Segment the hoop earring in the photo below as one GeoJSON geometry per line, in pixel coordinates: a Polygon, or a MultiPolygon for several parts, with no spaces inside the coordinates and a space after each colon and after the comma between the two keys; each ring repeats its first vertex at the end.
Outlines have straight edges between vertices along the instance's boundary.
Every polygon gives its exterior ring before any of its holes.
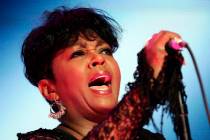
{"type": "Polygon", "coordinates": [[[55,100],[50,106],[50,112],[49,117],[55,119],[59,119],[66,113],[65,109],[66,111],[66,107],[64,107],[62,103],[59,101],[55,100]]]}

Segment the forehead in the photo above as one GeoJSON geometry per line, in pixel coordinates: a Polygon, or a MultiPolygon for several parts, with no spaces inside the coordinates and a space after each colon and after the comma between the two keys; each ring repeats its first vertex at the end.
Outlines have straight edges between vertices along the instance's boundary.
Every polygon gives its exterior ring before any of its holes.
{"type": "Polygon", "coordinates": [[[77,39],[77,41],[74,41],[76,42],[72,44],[65,47],[66,48],[61,49],[58,51],[57,52],[54,57],[55,57],[61,54],[67,50],[71,50],[72,51],[76,49],[89,49],[87,48],[93,49],[103,46],[110,47],[110,48],[112,47],[97,35],[93,37],[94,36],[88,37],[88,38],[82,35],[79,35],[77,39]]]}

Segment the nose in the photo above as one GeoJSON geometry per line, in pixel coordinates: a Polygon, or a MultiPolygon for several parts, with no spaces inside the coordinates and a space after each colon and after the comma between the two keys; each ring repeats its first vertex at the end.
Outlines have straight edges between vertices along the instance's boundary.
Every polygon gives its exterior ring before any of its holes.
{"type": "Polygon", "coordinates": [[[91,60],[89,64],[90,69],[91,68],[101,65],[103,65],[105,61],[105,59],[101,54],[93,53],[92,52],[91,60]]]}

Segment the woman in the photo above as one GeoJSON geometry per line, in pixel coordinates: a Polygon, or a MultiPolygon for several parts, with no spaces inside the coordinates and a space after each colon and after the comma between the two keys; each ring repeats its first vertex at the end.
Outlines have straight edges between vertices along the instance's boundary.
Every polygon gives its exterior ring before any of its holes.
{"type": "MultiPolygon", "coordinates": [[[[49,103],[52,109],[50,117],[57,119],[62,123],[53,130],[40,129],[26,134],[18,134],[19,139],[110,139],[136,139],[140,138],[153,139],[164,139],[161,135],[152,133],[141,128],[149,118],[147,111],[148,103],[147,98],[141,98],[141,93],[146,92],[141,88],[132,88],[118,105],[118,100],[120,81],[120,71],[117,63],[112,55],[118,49],[118,34],[121,30],[117,22],[112,19],[99,10],[88,8],[78,8],[72,9],[62,8],[46,14],[46,21],[40,26],[32,30],[23,43],[22,54],[23,61],[25,65],[25,75],[31,83],[39,88],[40,92],[49,103]]],[[[151,79],[157,78],[164,62],[164,58],[167,54],[164,48],[166,43],[173,38],[180,38],[178,34],[167,31],[161,31],[153,36],[148,42],[144,50],[142,56],[145,62],[144,70],[151,70],[150,75],[151,79]]],[[[150,88],[151,84],[146,86],[150,88]]]]}

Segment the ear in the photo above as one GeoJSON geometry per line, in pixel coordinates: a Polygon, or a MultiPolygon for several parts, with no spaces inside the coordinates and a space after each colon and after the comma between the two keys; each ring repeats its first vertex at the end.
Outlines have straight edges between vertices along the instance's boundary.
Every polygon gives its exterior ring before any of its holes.
{"type": "Polygon", "coordinates": [[[59,96],[56,92],[56,90],[55,86],[52,81],[51,81],[47,79],[44,79],[40,80],[38,84],[38,88],[41,93],[43,97],[49,101],[52,101],[59,100],[59,96]]]}

